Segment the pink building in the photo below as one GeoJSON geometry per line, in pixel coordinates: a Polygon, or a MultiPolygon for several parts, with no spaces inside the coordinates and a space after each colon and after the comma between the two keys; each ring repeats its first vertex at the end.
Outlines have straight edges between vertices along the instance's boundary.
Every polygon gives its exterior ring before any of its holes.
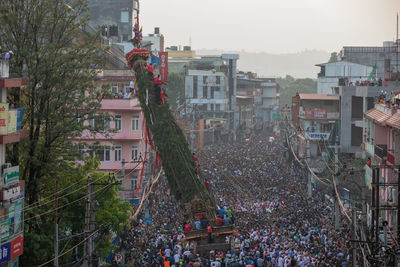
{"type": "MultiPolygon", "coordinates": [[[[371,204],[372,208],[378,206],[380,210],[378,216],[389,223],[387,224],[395,234],[398,230],[400,222],[400,214],[397,208],[398,198],[398,193],[400,154],[400,110],[399,101],[394,98],[385,104],[375,104],[374,108],[370,109],[364,113],[366,121],[366,129],[364,133],[363,145],[368,157],[371,159],[371,166],[365,166],[366,171],[365,180],[367,186],[371,191],[372,199],[371,204]],[[380,186],[373,186],[378,182],[380,186]]],[[[376,212],[371,219],[376,222],[376,212]]]]}
{"type": "MultiPolygon", "coordinates": [[[[100,112],[107,112],[113,119],[107,122],[102,119],[85,121],[84,124],[105,129],[106,134],[99,134],[93,135],[88,131],[83,133],[80,138],[75,139],[76,142],[81,142],[85,144],[82,148],[83,157],[88,156],[96,156],[100,159],[101,163],[99,171],[115,173],[118,178],[122,175],[122,167],[124,164],[125,172],[123,183],[123,189],[120,193],[122,199],[132,200],[140,197],[141,191],[135,192],[138,185],[145,155],[144,129],[143,124],[143,116],[139,101],[136,97],[130,96],[123,99],[124,95],[130,91],[130,83],[133,79],[132,72],[127,70],[105,70],[99,77],[98,86],[109,85],[113,97],[102,99],[100,112]],[[98,143],[95,149],[91,148],[91,144],[98,143]]],[[[146,171],[144,171],[143,180],[145,180],[146,171]]],[[[77,162],[82,164],[82,161],[77,162]]]]}

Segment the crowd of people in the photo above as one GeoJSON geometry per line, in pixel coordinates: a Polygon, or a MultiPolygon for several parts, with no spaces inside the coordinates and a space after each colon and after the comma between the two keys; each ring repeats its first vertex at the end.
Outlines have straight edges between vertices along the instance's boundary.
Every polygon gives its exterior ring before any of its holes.
{"type": "MultiPolygon", "coordinates": [[[[196,254],[193,243],[184,241],[185,229],[183,213],[174,199],[168,192],[166,179],[160,181],[151,196],[146,211],[153,220],[150,224],[142,218],[137,220],[124,240],[124,249],[130,252],[129,263],[138,266],[274,266],[282,267],[291,266],[348,266],[350,259],[348,248],[348,231],[335,231],[331,221],[333,208],[320,192],[314,190],[312,199],[307,199],[305,171],[284,157],[284,153],[287,149],[279,137],[272,141],[265,137],[254,137],[238,142],[210,146],[198,152],[201,178],[209,183],[209,189],[215,198],[220,210],[231,212],[237,234],[227,237],[225,241],[231,244],[231,249],[227,251],[211,251],[209,255],[196,254]]],[[[197,228],[193,224],[192,229],[197,228]]]]}

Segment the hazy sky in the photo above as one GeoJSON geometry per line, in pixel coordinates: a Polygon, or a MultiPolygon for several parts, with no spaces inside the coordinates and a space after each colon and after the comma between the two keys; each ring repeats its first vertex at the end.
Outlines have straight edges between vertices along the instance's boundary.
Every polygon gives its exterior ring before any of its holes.
{"type": "Polygon", "coordinates": [[[242,0],[140,0],[141,13],[140,18],[144,34],[152,33],[154,27],[159,26],[166,39],[166,46],[175,45],[188,45],[191,38],[192,49],[221,49],[229,51],[236,51],[245,50],[251,52],[288,53],[315,49],[329,51],[338,51],[345,45],[381,46],[383,41],[388,40],[393,41],[396,33],[396,13],[400,11],[400,0],[242,0]]]}

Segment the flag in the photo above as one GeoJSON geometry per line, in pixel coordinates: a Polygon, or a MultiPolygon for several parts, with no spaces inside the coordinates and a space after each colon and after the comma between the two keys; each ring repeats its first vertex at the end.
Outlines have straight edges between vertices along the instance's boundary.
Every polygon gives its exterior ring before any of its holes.
{"type": "Polygon", "coordinates": [[[375,63],[371,72],[368,78],[369,83],[376,74],[376,63],[375,63]]]}

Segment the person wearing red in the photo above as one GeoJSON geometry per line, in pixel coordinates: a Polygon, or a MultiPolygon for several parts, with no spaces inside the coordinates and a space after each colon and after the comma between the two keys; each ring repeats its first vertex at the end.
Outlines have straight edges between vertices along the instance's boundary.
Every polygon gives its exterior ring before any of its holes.
{"type": "Polygon", "coordinates": [[[210,224],[209,223],[207,227],[208,237],[208,243],[211,243],[212,241],[212,228],[210,224]]]}
{"type": "Polygon", "coordinates": [[[219,226],[223,225],[223,221],[221,217],[218,216],[216,219],[216,225],[219,226]]]}
{"type": "Polygon", "coordinates": [[[205,183],[205,185],[208,192],[210,189],[210,184],[206,178],[205,183]]]}
{"type": "Polygon", "coordinates": [[[195,153],[193,151],[193,157],[196,163],[199,163],[199,159],[195,153]]]}
{"type": "Polygon", "coordinates": [[[187,233],[191,231],[191,225],[188,223],[186,223],[184,228],[184,232],[187,233]]]}
{"type": "Polygon", "coordinates": [[[154,72],[152,64],[148,64],[150,65],[147,65],[147,70],[149,73],[149,74],[153,75],[153,70],[154,72]]]}

